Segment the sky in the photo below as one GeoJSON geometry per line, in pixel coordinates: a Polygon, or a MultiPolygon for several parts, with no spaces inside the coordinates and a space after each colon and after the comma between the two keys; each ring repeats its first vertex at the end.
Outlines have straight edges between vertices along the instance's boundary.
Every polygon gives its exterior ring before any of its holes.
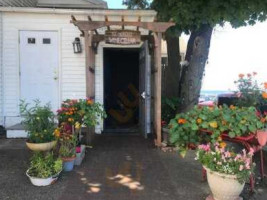
{"type": "MultiPolygon", "coordinates": [[[[203,81],[202,90],[232,90],[236,89],[234,82],[238,78],[238,74],[243,73],[245,74],[254,72],[258,72],[257,78],[259,83],[263,82],[267,82],[267,22],[259,23],[253,26],[242,27],[234,30],[230,25],[226,25],[223,27],[216,27],[212,36],[209,58],[208,64],[207,64],[203,81]]],[[[122,0],[107,0],[109,8],[124,8],[126,7],[121,5],[122,0]]]]}

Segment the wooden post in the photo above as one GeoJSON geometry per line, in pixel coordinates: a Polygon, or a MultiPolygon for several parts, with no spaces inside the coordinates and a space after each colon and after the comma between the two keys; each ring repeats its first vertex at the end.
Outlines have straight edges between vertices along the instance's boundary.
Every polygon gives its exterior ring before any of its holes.
{"type": "Polygon", "coordinates": [[[161,130],[161,81],[162,77],[161,60],[161,47],[162,33],[154,33],[155,45],[154,53],[155,59],[155,69],[156,73],[155,74],[155,84],[154,93],[155,98],[154,109],[154,128],[156,133],[157,139],[156,144],[157,146],[161,146],[162,139],[161,130]]]}
{"type": "MultiPolygon", "coordinates": [[[[85,45],[86,63],[86,94],[87,98],[91,98],[94,99],[95,97],[95,77],[94,70],[95,60],[95,56],[92,44],[93,38],[93,33],[91,30],[88,35],[88,33],[85,34],[85,45]]],[[[86,131],[86,135],[85,140],[86,138],[86,144],[89,145],[91,144],[94,134],[94,128],[87,128],[86,131]]]]}

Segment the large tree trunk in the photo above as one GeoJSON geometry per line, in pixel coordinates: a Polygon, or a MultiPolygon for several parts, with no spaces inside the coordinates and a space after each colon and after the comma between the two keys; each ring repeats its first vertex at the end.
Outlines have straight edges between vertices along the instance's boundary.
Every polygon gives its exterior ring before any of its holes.
{"type": "Polygon", "coordinates": [[[175,36],[167,33],[166,38],[167,45],[168,61],[168,67],[167,65],[164,71],[164,78],[165,76],[164,83],[164,91],[163,95],[168,98],[177,97],[178,99],[179,93],[179,83],[181,71],[180,62],[181,58],[180,57],[179,35],[175,36]]]}
{"type": "Polygon", "coordinates": [[[186,55],[186,60],[189,64],[183,67],[182,72],[181,78],[179,86],[179,94],[181,101],[182,106],[179,112],[185,112],[189,110],[198,103],[198,101],[202,84],[202,80],[205,68],[206,63],[208,59],[210,43],[213,29],[212,27],[206,25],[201,27],[198,31],[192,32],[192,33],[188,42],[187,50],[186,55]]]}

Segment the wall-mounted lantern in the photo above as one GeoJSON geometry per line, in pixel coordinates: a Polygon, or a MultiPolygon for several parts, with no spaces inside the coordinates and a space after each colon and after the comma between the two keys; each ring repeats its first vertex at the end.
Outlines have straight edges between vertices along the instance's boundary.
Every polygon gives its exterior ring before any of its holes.
{"type": "Polygon", "coordinates": [[[73,43],[73,47],[74,53],[82,53],[81,42],[80,43],[80,38],[76,37],[73,43]]]}

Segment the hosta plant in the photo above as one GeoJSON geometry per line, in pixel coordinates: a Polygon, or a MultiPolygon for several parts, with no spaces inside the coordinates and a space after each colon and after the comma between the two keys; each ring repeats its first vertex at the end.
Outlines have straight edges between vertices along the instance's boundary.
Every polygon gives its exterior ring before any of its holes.
{"type": "Polygon", "coordinates": [[[207,144],[199,145],[196,154],[196,160],[197,160],[206,168],[214,172],[217,172],[223,174],[232,175],[236,175],[238,180],[241,184],[247,181],[253,171],[255,165],[252,161],[253,152],[252,148],[248,153],[245,149],[240,153],[236,153],[232,151],[227,149],[225,143],[215,143],[214,145],[212,144],[207,144]]]}

